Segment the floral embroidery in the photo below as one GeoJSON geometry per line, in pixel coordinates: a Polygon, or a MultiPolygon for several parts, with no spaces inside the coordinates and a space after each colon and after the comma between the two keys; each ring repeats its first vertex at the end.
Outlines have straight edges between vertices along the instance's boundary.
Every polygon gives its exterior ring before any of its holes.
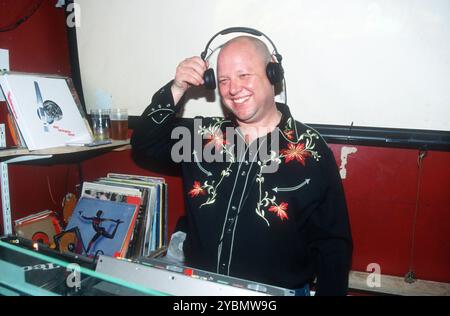
{"type": "MultiPolygon", "coordinates": [[[[297,144],[289,143],[287,149],[280,150],[280,155],[278,155],[272,150],[270,158],[264,161],[258,161],[259,168],[259,173],[257,174],[256,181],[259,185],[259,202],[257,203],[256,210],[257,215],[264,219],[267,225],[271,226],[265,216],[265,210],[263,209],[271,205],[268,210],[275,213],[281,220],[288,219],[286,211],[289,203],[282,202],[278,205],[276,202],[276,196],[269,197],[268,192],[263,190],[264,179],[262,170],[269,165],[270,162],[281,164],[284,158],[284,163],[288,163],[293,160],[300,162],[305,167],[306,158],[312,157],[317,161],[322,157],[314,150],[315,146],[313,139],[319,139],[318,135],[310,130],[308,130],[299,137],[299,141],[305,139],[305,143],[298,142],[297,144]]],[[[291,191],[299,189],[304,186],[304,182],[302,184],[288,189],[291,191]]],[[[278,193],[279,189],[274,187],[273,191],[278,193]]],[[[310,179],[306,179],[305,184],[309,183],[310,179]]]]}
{"type": "Polygon", "coordinates": [[[288,138],[286,139],[293,140],[294,138],[294,130],[290,129],[287,129],[283,131],[284,135],[288,138]]]}
{"type": "Polygon", "coordinates": [[[315,146],[313,139],[317,139],[319,138],[318,134],[314,133],[310,130],[308,130],[299,137],[300,141],[301,140],[305,139],[305,143],[300,143],[295,144],[291,143],[288,144],[288,148],[280,150],[281,156],[280,154],[279,159],[285,158],[285,163],[289,163],[290,161],[295,160],[299,162],[305,167],[305,160],[309,157],[313,157],[317,161],[322,157],[314,150],[315,146]]]}
{"type": "Polygon", "coordinates": [[[284,127],[282,130],[283,131],[282,133],[286,138],[286,139],[290,141],[294,141],[295,137],[296,137],[295,130],[292,125],[293,125],[292,123],[293,121],[291,117],[289,118],[288,118],[284,127]]]}
{"type": "Polygon", "coordinates": [[[288,149],[283,149],[279,152],[285,157],[285,162],[288,163],[293,160],[297,160],[299,162],[304,166],[305,166],[305,159],[310,156],[309,152],[305,150],[305,144],[301,143],[296,144],[289,143],[288,145],[288,149]]]}
{"type": "MultiPolygon", "coordinates": [[[[272,212],[282,221],[290,219],[287,213],[288,207],[288,202],[276,202],[277,197],[274,195],[269,196],[268,191],[263,190],[264,179],[262,170],[267,167],[272,163],[282,164],[283,160],[286,164],[292,161],[296,161],[305,166],[307,158],[313,157],[317,162],[321,157],[315,149],[315,145],[314,140],[319,138],[318,134],[308,130],[300,136],[298,143],[288,143],[287,148],[280,150],[279,154],[272,150],[269,159],[262,161],[258,161],[259,171],[255,180],[259,185],[259,200],[256,205],[256,214],[264,220],[269,227],[271,225],[266,217],[266,211],[272,212]],[[304,142],[299,141],[304,140],[304,142]]],[[[206,145],[213,144],[216,148],[227,155],[230,163],[220,172],[220,178],[210,181],[205,181],[202,186],[200,181],[195,181],[193,187],[188,193],[189,197],[207,196],[207,200],[200,207],[206,205],[215,203],[219,187],[225,178],[230,176],[232,172],[231,166],[236,160],[228,141],[224,137],[220,127],[226,121],[216,118],[213,123],[206,127],[204,126],[200,127],[198,133],[203,136],[206,141],[206,145]]],[[[291,128],[292,122],[288,122],[288,126],[284,129],[283,133],[288,140],[293,139],[295,131],[291,128]]],[[[302,188],[304,183],[300,185],[288,189],[292,191],[302,188]]],[[[271,188],[275,193],[279,193],[277,188],[271,188]]],[[[309,183],[309,178],[305,184],[309,183]]]]}
{"type": "Polygon", "coordinates": [[[202,187],[200,182],[198,181],[194,181],[193,189],[191,189],[188,193],[189,196],[191,197],[195,197],[199,195],[205,195],[206,193],[204,189],[202,187]]]}
{"type": "Polygon", "coordinates": [[[275,214],[279,217],[280,217],[281,220],[288,219],[288,215],[287,215],[286,211],[288,207],[288,203],[284,202],[283,202],[279,205],[275,205],[271,206],[268,210],[271,212],[277,213],[275,214]]]}
{"type": "Polygon", "coordinates": [[[206,139],[207,141],[206,145],[213,144],[217,150],[221,149],[226,145],[230,143],[224,138],[223,134],[220,130],[213,133],[214,134],[209,134],[206,139]]]}
{"type": "MultiPolygon", "coordinates": [[[[214,144],[216,150],[220,150],[226,153],[229,164],[226,168],[221,171],[219,181],[212,180],[209,184],[207,180],[201,187],[203,190],[203,195],[207,195],[207,199],[200,207],[211,204],[215,203],[218,189],[222,182],[224,178],[229,177],[232,171],[231,166],[236,160],[234,155],[232,151],[233,146],[229,146],[229,142],[225,140],[222,132],[221,127],[226,121],[220,118],[213,118],[214,123],[206,127],[202,125],[199,129],[198,133],[204,137],[207,141],[206,145],[210,144],[214,144]]],[[[199,162],[196,162],[200,169],[202,168],[199,162]]],[[[198,195],[191,195],[191,198],[198,195]]]]}
{"type": "Polygon", "coordinates": [[[207,141],[206,145],[210,144],[214,144],[217,150],[220,150],[228,155],[228,160],[234,162],[234,155],[231,150],[232,146],[226,146],[230,144],[225,138],[221,129],[221,127],[225,122],[230,122],[220,118],[212,118],[215,122],[207,127],[203,126],[199,127],[198,133],[204,137],[207,141]]]}

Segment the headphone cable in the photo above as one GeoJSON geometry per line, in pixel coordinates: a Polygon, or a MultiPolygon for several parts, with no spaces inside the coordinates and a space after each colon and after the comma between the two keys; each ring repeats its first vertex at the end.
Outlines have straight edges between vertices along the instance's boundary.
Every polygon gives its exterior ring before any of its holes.
{"type": "Polygon", "coordinates": [[[284,93],[285,105],[288,106],[287,99],[287,89],[286,80],[283,76],[283,87],[284,93]]]}

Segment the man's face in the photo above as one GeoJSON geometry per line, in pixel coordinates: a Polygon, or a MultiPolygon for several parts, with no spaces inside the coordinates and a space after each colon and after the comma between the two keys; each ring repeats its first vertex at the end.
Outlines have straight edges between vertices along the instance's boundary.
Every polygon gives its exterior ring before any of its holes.
{"type": "Polygon", "coordinates": [[[224,104],[235,116],[238,123],[251,124],[255,126],[261,126],[260,123],[266,120],[274,105],[274,90],[266,75],[266,62],[261,54],[254,47],[250,42],[235,42],[223,48],[220,53],[218,59],[218,84],[221,97],[224,104]]]}

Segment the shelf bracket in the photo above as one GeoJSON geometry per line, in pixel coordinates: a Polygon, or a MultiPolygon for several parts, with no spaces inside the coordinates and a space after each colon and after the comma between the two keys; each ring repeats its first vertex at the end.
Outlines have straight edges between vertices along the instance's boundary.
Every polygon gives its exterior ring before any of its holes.
{"type": "Polygon", "coordinates": [[[52,155],[28,155],[26,156],[21,156],[17,157],[4,161],[0,162],[0,169],[1,191],[2,202],[3,220],[3,235],[7,235],[12,234],[12,222],[11,213],[10,196],[9,187],[8,164],[11,163],[15,163],[28,161],[33,160],[42,159],[46,159],[52,157],[52,155]]]}

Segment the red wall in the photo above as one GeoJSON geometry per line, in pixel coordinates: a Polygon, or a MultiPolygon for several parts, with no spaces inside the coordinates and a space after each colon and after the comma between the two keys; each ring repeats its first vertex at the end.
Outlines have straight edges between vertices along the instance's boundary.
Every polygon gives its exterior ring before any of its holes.
{"type": "MultiPolygon", "coordinates": [[[[47,73],[66,75],[70,75],[70,68],[68,46],[65,24],[65,15],[64,10],[55,8],[56,0],[45,0],[38,11],[29,19],[13,31],[5,32],[0,32],[0,48],[5,48],[10,50],[10,64],[11,70],[16,71],[47,73]]],[[[29,11],[30,5],[38,1],[23,0],[7,1],[0,1],[0,28],[13,23],[29,11]]]]}
{"type": "MultiPolygon", "coordinates": [[[[412,241],[419,172],[417,161],[419,151],[411,149],[400,149],[360,146],[356,146],[357,152],[348,156],[346,165],[347,175],[343,182],[346,194],[354,242],[353,269],[365,271],[369,263],[378,263],[383,274],[403,276],[409,271],[411,252],[413,248],[412,267],[418,278],[450,282],[450,212],[450,152],[429,151],[422,164],[422,172],[415,228],[415,238],[414,247],[411,246],[412,241]]],[[[339,167],[341,163],[340,155],[343,145],[331,145],[339,167]]]]}
{"type": "MultiPolygon", "coordinates": [[[[29,19],[14,30],[6,32],[0,32],[0,48],[9,49],[10,70],[15,71],[57,74],[71,76],[67,37],[65,26],[65,14],[63,10],[55,8],[56,1],[45,0],[38,11],[29,19]]],[[[14,220],[25,215],[47,209],[60,210],[62,201],[66,191],[74,191],[74,185],[77,181],[77,167],[73,165],[57,165],[53,166],[45,165],[9,165],[11,205],[14,220]]],[[[0,29],[11,24],[28,12],[30,7],[38,1],[20,0],[14,1],[0,1],[0,29]]],[[[6,106],[5,102],[0,102],[1,123],[5,121],[6,106]]]]}
{"type": "MultiPolygon", "coordinates": [[[[346,168],[348,176],[343,181],[347,198],[354,242],[353,269],[364,271],[369,263],[380,263],[382,273],[402,276],[409,270],[418,177],[417,150],[356,146],[357,152],[348,156],[346,168]]],[[[415,229],[415,243],[413,261],[413,268],[418,278],[450,282],[450,193],[450,152],[428,152],[423,162],[422,180],[415,229]]],[[[63,10],[54,8],[56,1],[44,1],[43,5],[35,15],[16,30],[0,34],[0,48],[9,48],[11,69],[17,71],[51,73],[70,75],[70,68],[63,10]]],[[[48,209],[60,210],[62,200],[66,192],[75,192],[75,186],[80,180],[76,163],[48,165],[10,165],[10,188],[13,219],[32,213],[48,209]]],[[[160,175],[137,166],[127,151],[109,153],[81,162],[81,169],[85,180],[92,180],[109,172],[151,175],[160,175]]],[[[169,175],[169,227],[171,232],[179,215],[183,213],[184,203],[181,188],[181,178],[169,175]]],[[[8,24],[23,13],[30,1],[0,1],[0,27],[8,24]]],[[[342,145],[331,145],[339,166],[342,145]]]]}

